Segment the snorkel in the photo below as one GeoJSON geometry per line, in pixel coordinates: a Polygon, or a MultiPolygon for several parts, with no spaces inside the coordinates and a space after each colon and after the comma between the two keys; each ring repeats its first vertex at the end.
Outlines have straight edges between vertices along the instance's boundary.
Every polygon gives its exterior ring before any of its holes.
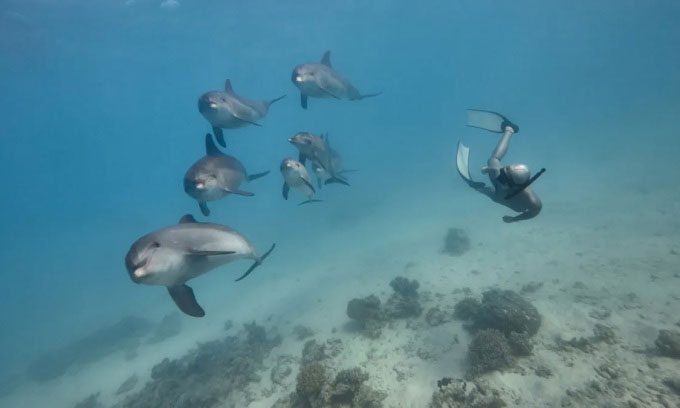
{"type": "MultiPolygon", "coordinates": [[[[505,200],[511,199],[523,191],[528,187],[542,175],[546,170],[545,168],[542,168],[526,182],[517,186],[513,184],[510,178],[506,176],[510,181],[513,185],[510,187],[517,187],[505,196],[505,200]]],[[[505,176],[505,172],[502,171],[501,174],[505,176]]],[[[499,180],[501,177],[499,174],[499,180]]]]}

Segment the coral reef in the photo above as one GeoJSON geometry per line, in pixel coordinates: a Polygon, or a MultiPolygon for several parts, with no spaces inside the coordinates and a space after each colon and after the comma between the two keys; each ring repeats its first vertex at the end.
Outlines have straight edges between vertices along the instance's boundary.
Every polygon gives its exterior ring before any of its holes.
{"type": "Polygon", "coordinates": [[[61,376],[71,367],[75,365],[83,365],[97,360],[104,357],[121,351],[132,354],[139,344],[141,339],[151,331],[153,326],[149,321],[138,317],[128,316],[111,326],[100,329],[85,337],[57,350],[44,354],[32,362],[27,369],[27,374],[30,379],[37,381],[47,381],[61,376]]]}
{"type": "Polygon", "coordinates": [[[175,336],[181,332],[181,316],[178,312],[174,312],[163,317],[163,318],[159,324],[155,329],[148,341],[148,343],[152,344],[159,343],[167,339],[175,336]]]}
{"type": "Polygon", "coordinates": [[[676,358],[680,358],[680,332],[668,330],[660,330],[657,339],[654,341],[660,354],[667,357],[676,358]]]}
{"type": "Polygon", "coordinates": [[[438,326],[448,322],[452,319],[451,313],[446,312],[437,307],[432,307],[426,312],[425,317],[426,322],[431,326],[438,326]]]}
{"type": "Polygon", "coordinates": [[[244,325],[244,329],[238,335],[203,343],[186,355],[176,360],[165,359],[152,369],[151,379],[140,391],[128,395],[125,399],[114,406],[114,408],[164,408],[213,407],[231,398],[235,399],[242,398],[236,405],[244,406],[248,404],[247,397],[242,394],[249,383],[261,381],[257,371],[264,369],[263,360],[281,341],[280,336],[270,336],[263,327],[253,323],[244,325]]]}
{"type": "Polygon", "coordinates": [[[509,366],[513,361],[511,348],[503,333],[495,329],[485,329],[479,331],[470,343],[467,356],[468,362],[468,376],[473,377],[491,371],[509,366]]]}
{"type": "Polygon", "coordinates": [[[470,239],[465,231],[461,229],[457,228],[450,228],[447,233],[444,240],[444,246],[441,252],[454,256],[459,256],[463,254],[468,251],[471,247],[470,239]]]}
{"type": "Polygon", "coordinates": [[[500,396],[500,392],[490,387],[482,381],[466,381],[459,379],[447,379],[438,381],[438,389],[434,392],[428,408],[501,408],[507,405],[500,396]]]}
{"type": "Polygon", "coordinates": [[[348,317],[358,322],[360,325],[365,335],[372,338],[376,338],[380,336],[384,322],[384,313],[381,307],[380,299],[376,295],[371,295],[365,298],[357,298],[350,300],[347,306],[347,313],[348,317]]]}
{"type": "Polygon", "coordinates": [[[533,349],[533,344],[528,334],[524,333],[512,332],[507,339],[514,355],[519,356],[531,356],[533,349]]]}
{"type": "Polygon", "coordinates": [[[420,284],[415,280],[409,280],[403,277],[396,277],[389,283],[394,292],[385,304],[385,312],[388,317],[397,319],[402,318],[416,317],[422,315],[422,308],[419,301],[419,296],[417,290],[420,284]]]}
{"type": "Polygon", "coordinates": [[[293,356],[289,355],[282,355],[278,356],[276,364],[272,368],[270,372],[270,378],[272,382],[277,385],[282,386],[286,385],[286,381],[292,373],[293,369],[292,367],[296,360],[293,356]]]}
{"type": "Polygon", "coordinates": [[[96,393],[91,395],[87,397],[75,405],[74,408],[103,408],[103,405],[99,402],[98,398],[100,393],[98,392],[96,393]]]}
{"type": "Polygon", "coordinates": [[[119,387],[116,392],[116,395],[118,395],[126,393],[130,391],[135,387],[138,382],[138,378],[137,375],[133,374],[122,383],[119,387]]]}
{"type": "Polygon", "coordinates": [[[298,397],[309,402],[317,398],[327,381],[327,377],[326,368],[320,363],[311,363],[301,367],[297,376],[296,391],[298,397]]]}
{"type": "Polygon", "coordinates": [[[457,303],[454,307],[454,315],[457,319],[464,320],[474,320],[481,311],[481,302],[475,298],[470,297],[466,297],[457,303]]]}
{"type": "Polygon", "coordinates": [[[525,333],[532,337],[537,332],[541,322],[541,318],[536,308],[529,302],[513,291],[507,290],[499,290],[495,289],[483,293],[483,297],[480,310],[473,318],[476,327],[480,329],[489,328],[500,330],[508,337],[512,332],[525,333]]]}
{"type": "Polygon", "coordinates": [[[303,340],[314,335],[314,331],[308,327],[303,325],[296,325],[292,330],[293,333],[297,339],[298,340],[303,340]]]}

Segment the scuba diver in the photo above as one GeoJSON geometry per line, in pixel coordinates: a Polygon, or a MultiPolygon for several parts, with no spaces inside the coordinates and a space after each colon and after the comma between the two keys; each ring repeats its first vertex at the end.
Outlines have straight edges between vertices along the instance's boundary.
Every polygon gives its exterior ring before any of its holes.
{"type": "Polygon", "coordinates": [[[544,167],[532,177],[528,167],[524,164],[513,164],[502,166],[501,162],[507,151],[511,137],[519,131],[519,127],[500,114],[495,112],[480,110],[467,110],[468,116],[468,126],[480,128],[496,133],[502,133],[500,140],[487,162],[486,166],[482,167],[481,172],[488,175],[493,187],[489,187],[485,183],[473,181],[469,173],[469,148],[459,142],[457,152],[457,168],[460,175],[468,185],[497,203],[503,205],[521,214],[514,216],[503,216],[503,221],[507,223],[515,222],[534,218],[540,213],[542,206],[540,199],[529,186],[546,171],[544,167]]]}

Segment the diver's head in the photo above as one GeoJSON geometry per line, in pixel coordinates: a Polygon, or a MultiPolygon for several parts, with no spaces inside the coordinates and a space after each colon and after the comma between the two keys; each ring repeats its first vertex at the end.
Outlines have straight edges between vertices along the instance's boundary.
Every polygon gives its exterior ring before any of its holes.
{"type": "Polygon", "coordinates": [[[524,164],[513,164],[505,166],[501,169],[498,177],[498,181],[504,185],[510,187],[518,187],[528,183],[531,177],[530,171],[528,167],[524,164]]]}

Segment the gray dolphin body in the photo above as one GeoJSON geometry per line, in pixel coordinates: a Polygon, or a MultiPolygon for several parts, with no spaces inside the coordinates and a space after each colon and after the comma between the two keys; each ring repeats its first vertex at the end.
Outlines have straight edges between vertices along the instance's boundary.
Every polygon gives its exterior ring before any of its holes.
{"type": "Polygon", "coordinates": [[[206,314],[196,300],[193,291],[186,282],[218,267],[239,259],[251,259],[255,261],[251,266],[237,281],[246,277],[274,250],[275,244],[262,256],[258,256],[254,247],[247,239],[237,232],[223,225],[207,223],[199,223],[190,215],[185,215],[178,224],[155,231],[140,238],[133,243],[125,258],[126,268],[132,281],[140,284],[166,286],[171,297],[182,312],[195,317],[201,317],[206,314]]]}
{"type": "Polygon", "coordinates": [[[236,95],[232,88],[230,80],[228,78],[225,82],[225,91],[210,91],[204,94],[199,98],[198,105],[199,112],[206,118],[211,125],[215,136],[218,142],[222,147],[226,147],[222,129],[233,129],[249,125],[262,126],[257,122],[265,117],[271,104],[285,97],[285,95],[268,101],[258,100],[252,100],[236,95]]]}
{"type": "Polygon", "coordinates": [[[205,139],[206,149],[206,155],[191,166],[187,171],[184,177],[184,189],[187,194],[198,201],[202,214],[208,216],[210,212],[206,202],[217,200],[231,194],[246,196],[253,196],[253,193],[240,190],[240,185],[245,181],[251,181],[267,175],[270,171],[248,175],[244,166],[239,160],[232,156],[227,155],[221,152],[214,143],[210,134],[207,134],[205,139]]]}
{"type": "Polygon", "coordinates": [[[308,97],[341,99],[348,100],[358,100],[379,95],[379,93],[369,94],[361,94],[358,89],[331,67],[330,55],[330,51],[326,51],[323,56],[320,63],[312,63],[302,64],[295,67],[292,74],[291,80],[300,91],[301,95],[301,106],[306,110],[308,106],[308,97]]]}
{"type": "Polygon", "coordinates": [[[300,203],[300,205],[314,202],[318,202],[322,200],[313,199],[313,197],[316,192],[312,184],[308,173],[304,165],[298,161],[290,158],[285,158],[280,165],[280,170],[284,180],[282,192],[283,197],[287,200],[291,188],[296,190],[307,196],[307,200],[300,203]]]}
{"type": "Polygon", "coordinates": [[[323,184],[337,183],[349,185],[342,175],[343,170],[341,166],[341,160],[338,160],[339,156],[330,146],[327,135],[322,137],[308,132],[299,132],[289,139],[289,142],[295,146],[299,152],[299,161],[304,165],[308,158],[315,167],[320,168],[327,174],[323,184]]]}

